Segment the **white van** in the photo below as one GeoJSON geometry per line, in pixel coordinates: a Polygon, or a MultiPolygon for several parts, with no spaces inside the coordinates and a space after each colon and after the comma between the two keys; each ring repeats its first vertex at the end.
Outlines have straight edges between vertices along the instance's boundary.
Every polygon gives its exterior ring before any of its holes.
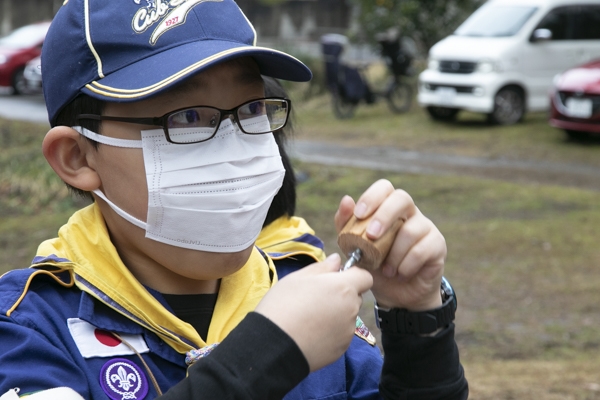
{"type": "Polygon", "coordinates": [[[600,57],[600,0],[489,0],[475,12],[450,36],[440,41],[430,49],[427,69],[420,74],[418,101],[435,120],[453,120],[461,109],[487,114],[490,122],[500,124],[512,124],[520,121],[526,111],[543,111],[549,108],[549,90],[555,75],[571,67],[600,57]]]}

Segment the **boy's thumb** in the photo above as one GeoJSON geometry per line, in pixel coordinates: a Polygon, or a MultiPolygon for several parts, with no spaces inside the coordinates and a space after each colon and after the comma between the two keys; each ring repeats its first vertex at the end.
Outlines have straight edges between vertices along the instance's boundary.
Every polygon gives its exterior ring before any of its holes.
{"type": "Polygon", "coordinates": [[[341,267],[341,258],[339,254],[337,253],[331,253],[324,261],[326,271],[331,272],[339,271],[341,267]]]}
{"type": "Polygon", "coordinates": [[[310,275],[317,274],[333,272],[339,271],[341,264],[341,259],[338,253],[333,253],[327,257],[324,261],[320,262],[314,263],[295,272],[299,274],[306,274],[310,275]]]}

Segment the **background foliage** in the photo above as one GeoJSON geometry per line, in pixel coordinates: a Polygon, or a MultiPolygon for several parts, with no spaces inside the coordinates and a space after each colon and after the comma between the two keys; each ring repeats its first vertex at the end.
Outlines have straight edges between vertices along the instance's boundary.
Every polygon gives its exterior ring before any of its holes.
{"type": "Polygon", "coordinates": [[[375,35],[389,28],[396,27],[400,28],[402,35],[411,37],[425,54],[435,43],[451,33],[477,8],[484,3],[484,0],[429,0],[425,1],[417,0],[349,0],[354,4],[360,7],[360,11],[357,15],[357,21],[360,27],[360,32],[353,32],[352,37],[356,40],[363,40],[375,44],[375,35]]]}

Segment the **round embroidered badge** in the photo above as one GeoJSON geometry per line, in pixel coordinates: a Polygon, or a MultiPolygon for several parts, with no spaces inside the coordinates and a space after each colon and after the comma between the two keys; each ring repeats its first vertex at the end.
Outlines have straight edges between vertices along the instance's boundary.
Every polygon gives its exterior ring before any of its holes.
{"type": "Polygon", "coordinates": [[[105,363],[100,372],[100,383],[105,393],[113,400],[127,400],[131,399],[140,400],[144,399],[148,392],[148,382],[143,372],[136,364],[129,360],[121,358],[115,358],[105,363]]]}

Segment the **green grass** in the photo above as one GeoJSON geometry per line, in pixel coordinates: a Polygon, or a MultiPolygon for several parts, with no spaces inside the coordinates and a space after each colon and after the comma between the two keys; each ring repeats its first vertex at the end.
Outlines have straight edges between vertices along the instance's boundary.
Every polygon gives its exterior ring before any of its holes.
{"type": "MultiPolygon", "coordinates": [[[[299,186],[298,214],[306,218],[324,240],[328,252],[338,251],[333,223],[333,215],[342,196],[348,194],[356,198],[376,179],[385,178],[411,194],[422,211],[435,222],[446,238],[449,251],[445,273],[457,290],[459,302],[456,336],[471,389],[471,399],[600,399],[599,351],[600,347],[600,245],[600,192],[556,186],[514,183],[466,177],[412,175],[305,164],[295,161],[295,168],[306,173],[310,178],[299,186]]],[[[327,96],[320,96],[301,104],[294,103],[297,114],[297,138],[339,142],[348,145],[371,145],[392,146],[402,149],[476,156],[560,162],[600,166],[599,145],[568,142],[562,132],[549,127],[543,114],[529,114],[524,123],[510,127],[492,127],[485,124],[481,115],[463,114],[457,123],[447,125],[432,123],[416,105],[408,115],[392,115],[383,104],[360,107],[354,120],[338,121],[332,117],[327,96]]],[[[0,155],[0,272],[27,266],[41,240],[53,236],[79,203],[71,200],[65,188],[47,165],[41,154],[41,142],[46,128],[38,125],[0,121],[0,139],[3,149],[0,155]]],[[[372,327],[371,300],[366,298],[362,314],[366,323],[372,327]]]]}
{"type": "Polygon", "coordinates": [[[0,120],[0,142],[2,149],[0,156],[0,274],[14,268],[22,268],[28,266],[34,255],[38,245],[43,240],[55,236],[58,229],[82,203],[71,198],[65,186],[48,165],[41,151],[42,140],[47,130],[47,126],[20,122],[0,120]]]}

